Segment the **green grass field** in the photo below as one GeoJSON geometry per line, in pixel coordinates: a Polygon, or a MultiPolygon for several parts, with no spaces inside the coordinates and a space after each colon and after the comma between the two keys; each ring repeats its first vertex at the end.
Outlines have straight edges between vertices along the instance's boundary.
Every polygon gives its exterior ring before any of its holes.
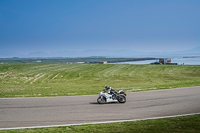
{"type": "Polygon", "coordinates": [[[85,125],[76,126],[58,127],[44,128],[30,129],[10,130],[4,130],[0,131],[2,133],[65,133],[63,132],[70,133],[199,133],[200,131],[200,115],[195,115],[191,116],[186,116],[182,117],[170,118],[151,120],[135,121],[131,122],[111,123],[105,124],[85,125]]]}
{"type": "Polygon", "coordinates": [[[128,92],[142,91],[151,90],[164,89],[184,87],[195,86],[200,86],[200,65],[139,65],[117,64],[55,64],[31,63],[29,64],[0,64],[0,97],[32,97],[55,96],[84,95],[98,94],[104,87],[106,85],[112,86],[115,90],[122,89],[128,92]]]}

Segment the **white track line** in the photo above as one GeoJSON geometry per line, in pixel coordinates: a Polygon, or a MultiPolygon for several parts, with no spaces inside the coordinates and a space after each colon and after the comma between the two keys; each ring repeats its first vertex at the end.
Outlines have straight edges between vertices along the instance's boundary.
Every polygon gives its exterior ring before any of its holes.
{"type": "Polygon", "coordinates": [[[148,118],[138,119],[124,120],[112,121],[96,122],[87,123],[71,124],[55,125],[39,126],[26,127],[22,127],[6,128],[0,128],[0,130],[6,130],[21,129],[26,129],[41,128],[54,127],[69,126],[75,126],[82,125],[95,124],[99,124],[112,123],[125,122],[136,121],[149,120],[156,119],[171,118],[176,117],[187,116],[196,115],[200,114],[200,113],[192,113],[190,114],[174,115],[170,116],[154,117],[148,118]]]}

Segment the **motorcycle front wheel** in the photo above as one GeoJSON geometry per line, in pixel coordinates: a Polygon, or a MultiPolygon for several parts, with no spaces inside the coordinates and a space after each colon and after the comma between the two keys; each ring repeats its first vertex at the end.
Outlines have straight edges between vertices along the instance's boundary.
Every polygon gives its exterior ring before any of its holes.
{"type": "Polygon", "coordinates": [[[97,102],[100,104],[106,103],[106,98],[102,96],[100,96],[97,98],[97,102]]]}

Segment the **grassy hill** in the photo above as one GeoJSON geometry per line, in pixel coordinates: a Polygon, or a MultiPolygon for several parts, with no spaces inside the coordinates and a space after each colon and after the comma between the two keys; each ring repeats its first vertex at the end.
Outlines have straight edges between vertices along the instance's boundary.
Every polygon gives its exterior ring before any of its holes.
{"type": "Polygon", "coordinates": [[[105,84],[111,86],[115,89],[123,89],[127,92],[143,91],[148,90],[164,89],[173,88],[193,86],[200,86],[200,66],[198,65],[194,66],[190,65],[177,65],[173,66],[167,65],[139,65],[117,64],[59,64],[27,63],[25,64],[0,64],[0,97],[31,97],[54,96],[84,95],[97,94],[104,88],[105,84]]]}

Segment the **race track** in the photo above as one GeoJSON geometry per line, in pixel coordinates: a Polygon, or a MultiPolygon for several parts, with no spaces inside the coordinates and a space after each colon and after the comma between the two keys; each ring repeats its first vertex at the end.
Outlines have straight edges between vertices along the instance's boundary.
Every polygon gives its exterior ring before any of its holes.
{"type": "Polygon", "coordinates": [[[51,97],[31,98],[0,98],[0,129],[22,127],[29,127],[42,126],[57,125],[74,124],[85,123],[100,122],[109,121],[128,120],[149,118],[167,116],[187,114],[196,113],[200,113],[200,87],[189,87],[187,88],[180,88],[174,89],[160,90],[141,92],[128,93],[127,100],[126,104],[113,103],[103,104],[101,105],[96,102],[98,95],[82,96],[51,97]]]}

